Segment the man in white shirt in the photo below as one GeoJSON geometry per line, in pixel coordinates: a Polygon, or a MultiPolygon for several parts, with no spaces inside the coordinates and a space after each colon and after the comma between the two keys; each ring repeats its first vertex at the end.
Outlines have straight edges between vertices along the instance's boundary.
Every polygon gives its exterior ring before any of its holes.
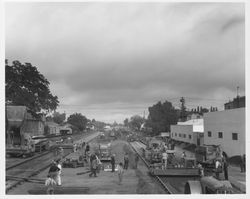
{"type": "Polygon", "coordinates": [[[168,168],[167,167],[167,163],[168,155],[165,149],[164,152],[162,154],[162,160],[164,164],[164,169],[168,168]]]}
{"type": "Polygon", "coordinates": [[[59,168],[59,172],[58,170],[56,181],[57,181],[57,185],[61,186],[61,180],[62,166],[60,160],[57,161],[57,167],[59,168]]]}

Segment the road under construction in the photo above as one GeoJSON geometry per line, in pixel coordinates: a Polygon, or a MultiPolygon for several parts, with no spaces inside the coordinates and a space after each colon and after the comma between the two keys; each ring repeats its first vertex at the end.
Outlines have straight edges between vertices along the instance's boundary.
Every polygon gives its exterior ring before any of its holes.
{"type": "MultiPolygon", "coordinates": [[[[243,192],[231,185],[229,181],[215,179],[212,173],[202,176],[196,162],[191,158],[187,159],[183,166],[172,166],[169,164],[166,169],[161,161],[151,162],[148,155],[150,153],[147,144],[140,138],[131,140],[127,135],[110,136],[110,133],[98,132],[92,132],[91,134],[79,136],[72,139],[72,148],[69,147],[64,149],[64,154],[60,157],[62,162],[63,167],[61,172],[62,186],[54,186],[54,194],[148,194],[194,194],[223,193],[238,194],[243,192]],[[97,173],[97,177],[89,177],[90,170],[90,166],[88,158],[86,154],[86,144],[88,144],[90,149],[89,153],[98,155],[102,161],[97,173]],[[117,166],[120,162],[124,163],[124,154],[128,155],[129,161],[129,166],[124,171],[122,184],[119,184],[117,170],[117,166]],[[110,156],[114,154],[116,167],[115,172],[111,172],[110,156]],[[135,160],[136,155],[139,157],[138,166],[135,160]]],[[[53,159],[58,158],[52,151],[47,151],[26,159],[16,158],[6,165],[6,194],[11,195],[24,195],[28,194],[37,195],[41,195],[46,194],[46,187],[44,183],[53,159]]],[[[174,155],[174,150],[168,153],[174,155]]]]}

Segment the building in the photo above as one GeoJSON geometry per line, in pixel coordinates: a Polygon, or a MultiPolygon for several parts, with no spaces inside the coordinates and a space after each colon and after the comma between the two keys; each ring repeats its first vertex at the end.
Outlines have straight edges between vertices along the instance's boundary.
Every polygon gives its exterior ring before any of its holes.
{"type": "Polygon", "coordinates": [[[239,108],[245,107],[245,96],[239,97],[241,96],[237,96],[237,97],[232,100],[234,101],[230,101],[224,104],[224,108],[225,110],[239,108]]]}
{"type": "Polygon", "coordinates": [[[199,145],[203,145],[204,142],[203,137],[204,128],[203,125],[203,119],[193,119],[185,122],[178,122],[177,125],[171,125],[171,138],[174,140],[183,142],[191,144],[199,145]]]}
{"type": "Polygon", "coordinates": [[[60,133],[60,128],[59,124],[58,124],[54,122],[47,122],[45,123],[47,136],[48,135],[59,135],[60,133]]]}
{"type": "Polygon", "coordinates": [[[18,153],[22,151],[23,149],[24,153],[29,151],[30,148],[34,147],[31,140],[33,136],[39,136],[44,134],[44,126],[45,118],[35,117],[29,112],[27,107],[23,106],[6,106],[6,149],[7,153],[9,152],[18,153]]]}
{"type": "Polygon", "coordinates": [[[230,157],[232,156],[245,154],[245,108],[236,108],[234,109],[227,109],[223,111],[211,112],[204,114],[204,144],[209,145],[220,145],[223,151],[230,157]]]}

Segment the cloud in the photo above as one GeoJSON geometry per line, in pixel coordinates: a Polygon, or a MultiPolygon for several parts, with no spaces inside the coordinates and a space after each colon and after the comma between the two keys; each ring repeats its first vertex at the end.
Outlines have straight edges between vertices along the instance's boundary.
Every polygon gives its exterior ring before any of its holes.
{"type": "MultiPolygon", "coordinates": [[[[245,73],[244,4],[238,3],[104,3],[10,3],[6,4],[6,58],[13,60],[17,59],[23,62],[29,62],[36,66],[51,82],[51,90],[58,96],[63,108],[71,111],[68,112],[87,109],[89,114],[98,118],[105,119],[104,111],[107,115],[105,117],[122,120],[122,115],[127,116],[131,114],[140,113],[148,107],[159,100],[191,96],[204,98],[198,102],[211,106],[213,102],[204,100],[212,97],[219,100],[224,100],[235,96],[235,87],[240,86],[243,95],[245,88],[245,73]],[[93,107],[98,107],[100,111],[96,111],[93,107]],[[79,108],[73,105],[82,105],[79,108]],[[116,108],[111,107],[115,104],[116,108]]],[[[222,107],[223,102],[219,101],[222,107]]]]}

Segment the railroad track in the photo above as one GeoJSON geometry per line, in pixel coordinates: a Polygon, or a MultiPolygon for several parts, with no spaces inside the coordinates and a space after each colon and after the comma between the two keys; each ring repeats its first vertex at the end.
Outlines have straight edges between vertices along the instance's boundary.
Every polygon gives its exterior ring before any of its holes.
{"type": "MultiPolygon", "coordinates": [[[[140,142],[134,142],[130,143],[130,144],[134,151],[138,154],[140,158],[144,163],[147,167],[148,168],[150,168],[150,164],[142,157],[140,150],[140,148],[146,148],[146,145],[144,143],[140,142]]],[[[166,193],[171,194],[175,194],[176,192],[176,190],[172,187],[171,186],[164,178],[157,176],[155,176],[156,180],[161,184],[166,192],[166,193]]]]}
{"type": "MultiPolygon", "coordinates": [[[[14,165],[12,165],[6,168],[6,194],[9,193],[7,192],[23,182],[30,181],[34,182],[33,178],[32,180],[31,178],[49,167],[50,167],[52,161],[55,157],[53,153],[50,151],[33,157],[14,165]]],[[[84,138],[83,137],[84,141],[88,142],[94,139],[98,134],[96,135],[86,135],[88,136],[84,138]]],[[[72,149],[65,149],[64,152],[64,158],[72,152],[72,149]]],[[[36,182],[41,183],[41,179],[37,179],[36,182]]]]}
{"type": "MultiPolygon", "coordinates": [[[[195,178],[189,177],[183,177],[185,176],[177,177],[171,177],[159,176],[155,176],[156,178],[164,188],[169,194],[182,194],[184,193],[184,189],[185,183],[189,180],[196,180],[195,178]]],[[[136,153],[137,153],[148,168],[150,167],[150,164],[142,157],[140,149],[143,148],[144,148],[145,150],[146,146],[143,142],[139,141],[137,142],[130,143],[130,144],[136,153]]],[[[242,194],[242,192],[235,187],[233,185],[233,193],[236,194],[242,194]]]]}

